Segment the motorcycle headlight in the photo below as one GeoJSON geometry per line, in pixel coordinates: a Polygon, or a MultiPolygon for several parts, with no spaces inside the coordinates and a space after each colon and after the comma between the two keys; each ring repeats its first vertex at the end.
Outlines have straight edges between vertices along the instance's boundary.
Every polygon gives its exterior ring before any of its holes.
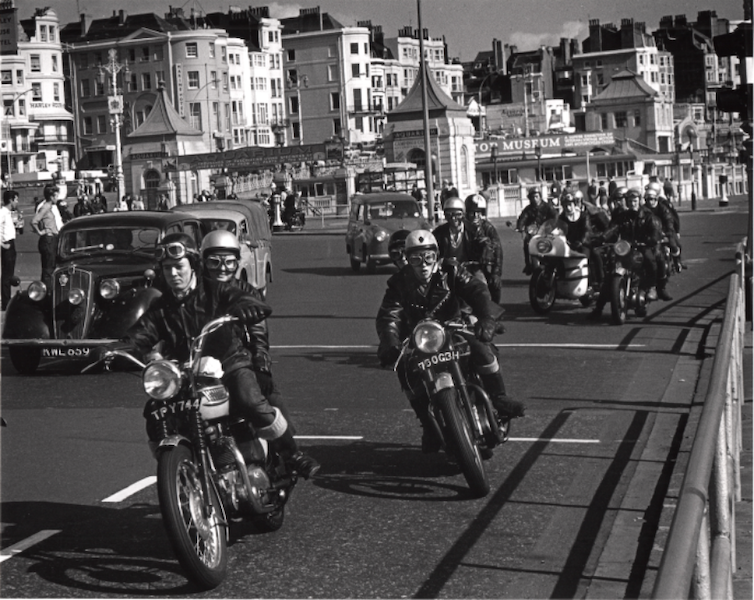
{"type": "Polygon", "coordinates": [[[379,230],[375,235],[375,240],[379,242],[381,242],[388,238],[387,232],[383,230],[379,230]]]}
{"type": "Polygon", "coordinates": [[[142,381],[145,392],[152,398],[159,400],[164,400],[169,399],[176,395],[180,389],[182,376],[180,371],[176,365],[170,361],[158,360],[149,364],[144,370],[142,376],[142,381]]]}
{"type": "Polygon", "coordinates": [[[631,249],[631,245],[628,241],[624,240],[620,240],[614,244],[614,251],[616,255],[621,256],[627,256],[631,249]]]}
{"type": "Polygon", "coordinates": [[[99,291],[101,296],[105,299],[110,300],[116,297],[120,290],[120,284],[116,281],[112,279],[108,279],[101,282],[99,291]]]}
{"type": "Polygon", "coordinates": [[[539,239],[536,244],[537,251],[542,254],[547,254],[552,250],[553,246],[552,242],[548,239],[539,239]]]}
{"type": "Polygon", "coordinates": [[[415,347],[422,353],[433,354],[438,353],[445,343],[445,330],[440,324],[434,321],[427,321],[418,324],[414,330],[413,335],[415,347]]]}
{"type": "Polygon", "coordinates": [[[42,282],[38,281],[33,281],[29,286],[27,290],[28,297],[32,300],[37,302],[42,301],[46,297],[47,293],[47,289],[46,285],[42,282]]]}
{"type": "Polygon", "coordinates": [[[78,305],[82,303],[85,299],[85,295],[84,291],[78,288],[74,288],[68,291],[68,301],[73,305],[78,305]]]}

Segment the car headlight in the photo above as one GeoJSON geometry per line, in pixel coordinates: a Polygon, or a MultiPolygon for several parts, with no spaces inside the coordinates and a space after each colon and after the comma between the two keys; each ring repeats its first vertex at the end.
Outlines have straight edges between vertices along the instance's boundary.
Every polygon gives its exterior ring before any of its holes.
{"type": "Polygon", "coordinates": [[[114,298],[119,294],[120,290],[120,284],[115,280],[111,279],[107,279],[101,282],[99,291],[101,296],[105,299],[110,300],[114,298]]]}
{"type": "Polygon", "coordinates": [[[42,301],[46,297],[47,293],[47,289],[46,285],[42,282],[38,281],[34,281],[28,286],[27,293],[29,298],[34,301],[42,301]]]}
{"type": "Polygon", "coordinates": [[[387,232],[383,230],[379,230],[375,235],[375,240],[379,242],[381,242],[387,239],[389,237],[388,236],[387,232]]]}
{"type": "Polygon", "coordinates": [[[548,239],[539,239],[536,244],[537,251],[542,254],[547,254],[552,250],[553,246],[552,242],[548,239]]]}
{"type": "Polygon", "coordinates": [[[422,353],[431,354],[437,353],[445,345],[445,330],[440,324],[434,321],[426,321],[418,324],[414,330],[413,335],[415,347],[422,353]]]}
{"type": "Polygon", "coordinates": [[[158,360],[149,364],[144,370],[142,376],[142,381],[145,392],[152,398],[159,400],[164,400],[169,399],[176,395],[180,389],[182,377],[181,372],[175,364],[169,361],[163,360],[158,360]]]}
{"type": "Polygon", "coordinates": [[[614,251],[616,255],[621,256],[627,256],[631,249],[631,245],[628,241],[624,240],[620,240],[614,244],[614,251]]]}
{"type": "Polygon", "coordinates": [[[85,292],[78,288],[74,288],[68,291],[68,301],[73,305],[78,305],[82,303],[85,299],[85,292]]]}

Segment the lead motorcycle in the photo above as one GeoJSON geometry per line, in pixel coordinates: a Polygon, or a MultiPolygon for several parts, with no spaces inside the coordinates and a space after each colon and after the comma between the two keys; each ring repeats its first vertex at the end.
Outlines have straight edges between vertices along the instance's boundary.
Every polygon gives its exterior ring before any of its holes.
{"type": "Polygon", "coordinates": [[[173,550],[187,577],[203,590],[215,588],[223,581],[227,572],[229,528],[232,521],[251,520],[260,531],[277,531],[283,524],[286,504],[297,481],[297,476],[287,470],[281,457],[262,439],[258,438],[245,419],[229,416],[229,393],[220,380],[222,373],[219,361],[202,355],[206,336],[237,318],[224,316],[207,323],[193,342],[188,362],[182,366],[168,360],[156,360],[146,365],[124,350],[108,350],[100,360],[84,369],[89,370],[103,363],[108,367],[116,357],[121,357],[141,367],[143,388],[150,398],[149,409],[145,411],[149,430],[157,433],[157,490],[163,522],[173,550]]]}
{"type": "Polygon", "coordinates": [[[644,317],[647,313],[647,307],[650,301],[647,295],[647,289],[643,282],[645,277],[644,270],[644,258],[643,251],[646,246],[642,244],[634,243],[624,240],[620,240],[613,244],[608,256],[606,275],[611,277],[611,312],[612,322],[617,325],[625,324],[629,310],[633,309],[638,317],[644,317]]]}
{"type": "Polygon", "coordinates": [[[510,420],[499,417],[493,407],[489,396],[482,386],[479,377],[471,367],[469,341],[475,335],[465,322],[450,321],[443,323],[433,318],[426,318],[416,325],[411,336],[404,341],[400,355],[394,366],[395,371],[404,360],[406,369],[419,375],[429,401],[429,421],[445,452],[457,461],[472,493],[478,498],[489,494],[490,487],[483,460],[492,456],[492,449],[508,440],[510,420]]]}

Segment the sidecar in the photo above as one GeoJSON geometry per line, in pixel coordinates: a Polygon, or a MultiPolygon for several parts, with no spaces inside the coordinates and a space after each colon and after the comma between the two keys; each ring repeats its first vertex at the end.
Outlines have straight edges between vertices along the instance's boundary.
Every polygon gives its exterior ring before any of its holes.
{"type": "Polygon", "coordinates": [[[36,371],[42,359],[56,358],[87,359],[94,348],[108,344],[122,337],[161,293],[151,286],[156,274],[155,250],[157,242],[169,233],[184,232],[195,237],[199,246],[201,239],[199,220],[185,213],[134,211],[101,214],[81,217],[72,220],[61,229],[57,249],[57,265],[52,278],[52,290],[40,281],[35,281],[12,297],[6,311],[1,345],[8,347],[11,362],[20,374],[31,375],[36,371]]]}

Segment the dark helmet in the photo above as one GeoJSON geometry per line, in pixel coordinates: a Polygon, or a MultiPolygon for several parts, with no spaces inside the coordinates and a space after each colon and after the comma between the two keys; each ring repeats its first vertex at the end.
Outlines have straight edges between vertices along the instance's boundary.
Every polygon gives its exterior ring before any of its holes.
{"type": "Polygon", "coordinates": [[[392,233],[389,239],[388,246],[388,251],[391,255],[394,250],[404,251],[406,244],[406,239],[411,231],[402,229],[396,231],[392,233]]]}
{"type": "Polygon", "coordinates": [[[193,237],[185,233],[171,233],[163,238],[156,246],[156,257],[159,263],[167,259],[179,259],[187,256],[192,267],[195,271],[199,271],[201,267],[201,261],[199,251],[193,237]]]}
{"type": "Polygon", "coordinates": [[[483,195],[477,194],[472,194],[467,196],[465,200],[466,213],[468,214],[476,212],[480,212],[486,216],[487,212],[487,202],[483,195]]]}
{"type": "Polygon", "coordinates": [[[613,192],[611,196],[611,199],[615,200],[619,200],[625,198],[625,197],[628,192],[629,191],[627,187],[623,186],[616,188],[613,192]]]}
{"type": "Polygon", "coordinates": [[[534,198],[534,194],[539,194],[541,198],[541,190],[538,186],[533,186],[528,189],[527,196],[531,202],[534,198]]]}

